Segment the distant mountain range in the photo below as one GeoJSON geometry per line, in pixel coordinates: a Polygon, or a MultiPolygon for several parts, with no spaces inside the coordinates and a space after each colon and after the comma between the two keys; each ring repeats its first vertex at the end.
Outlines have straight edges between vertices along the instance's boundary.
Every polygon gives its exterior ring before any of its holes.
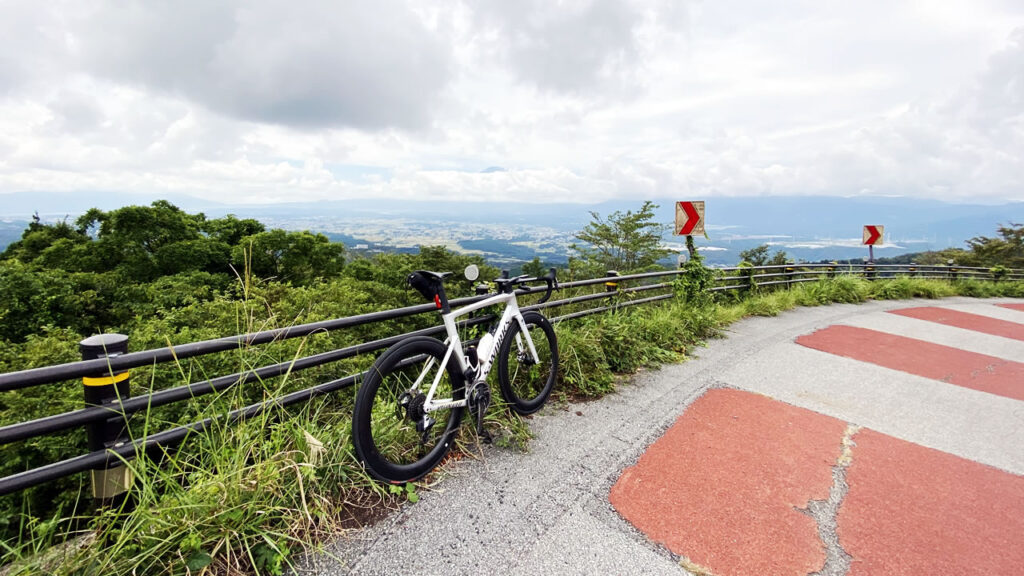
{"type": "MultiPolygon", "coordinates": [[[[868,253],[860,244],[862,225],[885,225],[886,245],[876,249],[876,256],[891,256],[903,253],[962,246],[967,239],[981,235],[993,236],[999,224],[1024,222],[1024,202],[999,205],[961,204],[901,197],[763,197],[705,198],[708,239],[697,239],[711,263],[735,264],[741,251],[765,242],[797,259],[813,260],[857,258],[868,253]]],[[[240,217],[254,217],[283,228],[307,228],[316,231],[337,232],[336,223],[348,223],[343,237],[348,244],[362,243],[359,221],[374,221],[374,232],[379,232],[381,221],[392,220],[417,223],[423,228],[457,229],[460,224],[472,225],[473,233],[480,235],[457,246],[469,250],[483,250],[485,256],[518,261],[526,256],[525,242],[509,242],[508,229],[527,227],[551,229],[570,236],[591,221],[591,210],[605,217],[615,211],[638,210],[643,200],[579,204],[482,203],[364,199],[265,205],[228,205],[186,196],[164,197],[181,208],[214,217],[232,213],[240,217]],[[496,242],[484,242],[494,238],[504,239],[496,242]]],[[[0,195],[0,225],[0,248],[16,238],[34,212],[49,222],[66,216],[73,219],[91,207],[108,210],[131,204],[147,204],[156,199],[124,194],[89,195],[68,193],[17,193],[0,195]]],[[[669,226],[674,219],[674,199],[654,199],[658,203],[657,220],[669,226]]],[[[541,256],[552,261],[564,261],[565,250],[541,256]]],[[[389,243],[378,234],[371,243],[385,248],[389,243]]],[[[682,238],[665,235],[666,243],[680,243],[682,238]]]]}

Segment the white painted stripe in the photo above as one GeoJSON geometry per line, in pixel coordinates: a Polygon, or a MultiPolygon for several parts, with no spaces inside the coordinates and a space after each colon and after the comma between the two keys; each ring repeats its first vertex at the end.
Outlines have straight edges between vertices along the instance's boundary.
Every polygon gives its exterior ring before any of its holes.
{"type": "Polygon", "coordinates": [[[895,335],[922,340],[963,350],[1014,361],[1024,361],[1024,341],[987,334],[967,329],[949,326],[929,321],[883,312],[877,312],[844,319],[840,324],[879,331],[895,335]]]}
{"type": "MultiPolygon", "coordinates": [[[[993,302],[986,300],[979,300],[975,303],[963,304],[948,304],[940,302],[936,303],[935,306],[952,310],[1013,322],[1024,325],[1024,312],[998,306],[993,302]]],[[[1000,303],[1005,303],[1024,304],[1024,300],[1018,299],[1014,300],[999,300],[1000,303]]]]}
{"type": "Polygon", "coordinates": [[[1024,402],[978,391],[807,348],[791,341],[770,346],[738,361],[734,367],[720,375],[723,382],[731,386],[759,393],[900,438],[1019,474],[1024,472],[1024,402]]]}

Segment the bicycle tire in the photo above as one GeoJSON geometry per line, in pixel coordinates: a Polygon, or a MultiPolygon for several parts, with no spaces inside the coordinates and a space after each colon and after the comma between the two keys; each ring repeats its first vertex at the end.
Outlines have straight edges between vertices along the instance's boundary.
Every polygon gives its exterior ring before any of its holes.
{"type": "MultiPolygon", "coordinates": [[[[434,358],[434,365],[420,387],[421,396],[427,392],[447,350],[444,344],[434,338],[420,336],[406,339],[394,345],[379,357],[367,373],[357,393],[352,424],[353,441],[357,456],[371,476],[384,482],[399,484],[418,480],[435,468],[449,451],[462,418],[463,408],[456,407],[430,413],[438,421],[428,429],[429,441],[425,443],[416,428],[416,422],[410,419],[408,410],[399,405],[402,394],[407,391],[429,359],[434,358]]],[[[450,358],[435,398],[450,397],[456,401],[465,398],[464,379],[454,358],[450,358]]]]}
{"type": "Polygon", "coordinates": [[[537,311],[528,311],[523,314],[523,318],[540,360],[540,364],[533,364],[528,348],[522,338],[517,338],[522,330],[518,322],[513,323],[501,344],[498,356],[498,372],[500,388],[503,398],[516,413],[524,415],[531,414],[539,410],[546,401],[554,387],[557,376],[559,359],[556,336],[550,321],[537,311]]]}

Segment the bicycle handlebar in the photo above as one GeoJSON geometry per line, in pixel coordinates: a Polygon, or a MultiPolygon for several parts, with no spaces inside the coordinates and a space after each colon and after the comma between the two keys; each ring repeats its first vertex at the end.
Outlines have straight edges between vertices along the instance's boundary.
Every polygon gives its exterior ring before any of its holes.
{"type": "MultiPolygon", "coordinates": [[[[451,274],[417,270],[407,276],[407,283],[419,292],[426,300],[434,302],[437,307],[444,315],[451,311],[445,292],[443,284],[444,278],[451,274]]],[[[552,267],[547,274],[541,277],[533,277],[526,275],[522,275],[512,278],[507,278],[507,273],[503,272],[502,277],[495,279],[499,292],[506,293],[512,292],[512,286],[516,285],[527,293],[532,293],[540,289],[527,286],[529,282],[543,281],[546,285],[545,295],[536,303],[541,304],[549,300],[554,290],[558,288],[556,269],[552,267]]],[[[479,285],[477,289],[477,294],[486,293],[485,285],[479,285]]]]}
{"type": "Polygon", "coordinates": [[[555,268],[550,268],[547,275],[540,277],[533,277],[521,276],[511,280],[518,283],[520,287],[527,290],[527,293],[533,292],[534,289],[524,285],[529,282],[540,281],[544,281],[546,285],[545,295],[536,303],[541,304],[549,300],[554,289],[558,287],[555,268]]]}
{"type": "Polygon", "coordinates": [[[498,285],[500,292],[511,291],[512,285],[518,285],[521,290],[525,290],[525,293],[531,293],[536,291],[537,289],[526,285],[531,282],[544,281],[546,285],[545,295],[536,303],[539,304],[546,302],[558,286],[556,275],[556,268],[550,268],[547,275],[540,277],[533,277],[525,275],[517,276],[513,278],[507,278],[504,270],[502,276],[493,281],[498,285]]]}
{"type": "Polygon", "coordinates": [[[553,290],[558,288],[558,285],[556,275],[556,268],[553,267],[549,269],[548,274],[538,280],[544,280],[547,286],[545,295],[536,303],[540,304],[546,302],[552,294],[553,290]]]}

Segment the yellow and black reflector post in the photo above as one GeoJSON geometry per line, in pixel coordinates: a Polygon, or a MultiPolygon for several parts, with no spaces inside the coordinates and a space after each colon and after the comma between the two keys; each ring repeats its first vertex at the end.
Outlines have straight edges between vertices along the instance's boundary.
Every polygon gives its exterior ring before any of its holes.
{"type": "MultiPolygon", "coordinates": [[[[617,292],[619,289],[619,282],[616,280],[610,280],[605,282],[606,292],[617,292]]],[[[619,272],[614,270],[610,270],[606,272],[608,277],[619,277],[619,272]]]]}
{"type": "MultiPolygon", "coordinates": [[[[91,471],[94,504],[99,508],[108,507],[118,508],[125,504],[133,479],[130,471],[115,455],[110,455],[106,463],[91,471]]],[[[91,377],[83,377],[84,398],[86,406],[108,406],[130,397],[130,375],[129,371],[117,372],[108,369],[91,377]]],[[[121,414],[105,420],[89,423],[86,427],[88,448],[91,452],[104,450],[128,441],[125,418],[121,414]]],[[[120,334],[102,334],[89,337],[80,342],[80,351],[83,360],[114,357],[126,353],[128,346],[128,337],[120,334]]]]}

